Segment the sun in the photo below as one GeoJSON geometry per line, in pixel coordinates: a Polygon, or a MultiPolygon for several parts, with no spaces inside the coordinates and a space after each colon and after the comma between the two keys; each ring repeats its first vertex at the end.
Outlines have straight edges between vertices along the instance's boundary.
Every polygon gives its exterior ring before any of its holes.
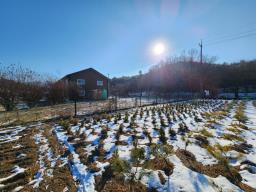
{"type": "Polygon", "coordinates": [[[160,42],[156,43],[153,47],[153,51],[152,49],[154,55],[161,55],[165,52],[166,48],[164,44],[165,43],[160,42]]]}

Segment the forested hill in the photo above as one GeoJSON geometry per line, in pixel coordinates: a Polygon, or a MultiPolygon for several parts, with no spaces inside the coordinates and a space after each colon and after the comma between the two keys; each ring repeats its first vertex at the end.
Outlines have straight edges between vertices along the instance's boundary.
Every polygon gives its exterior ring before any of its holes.
{"type": "Polygon", "coordinates": [[[152,67],[147,73],[139,75],[129,77],[113,78],[111,83],[113,92],[118,92],[118,94],[123,95],[127,94],[128,92],[145,91],[168,93],[169,92],[176,92],[180,91],[185,92],[197,92],[203,89],[207,89],[213,92],[220,88],[229,88],[235,90],[239,88],[249,89],[247,88],[256,88],[256,59],[251,61],[242,61],[238,63],[226,64],[214,64],[206,63],[200,64],[199,62],[191,61],[181,61],[175,62],[167,61],[160,64],[152,67]]]}

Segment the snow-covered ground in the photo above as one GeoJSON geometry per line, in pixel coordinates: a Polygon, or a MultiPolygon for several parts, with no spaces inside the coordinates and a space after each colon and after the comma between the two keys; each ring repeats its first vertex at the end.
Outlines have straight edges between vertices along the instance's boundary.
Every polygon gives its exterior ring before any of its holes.
{"type": "MultiPolygon", "coordinates": [[[[170,104],[162,104],[132,109],[112,114],[104,114],[84,119],[75,120],[63,120],[50,124],[54,136],[65,153],[61,155],[54,154],[50,143],[42,128],[44,124],[39,124],[35,127],[36,132],[33,137],[35,143],[38,148],[37,160],[39,167],[32,179],[27,185],[31,185],[36,190],[46,178],[55,178],[53,172],[57,166],[57,161],[61,161],[62,165],[68,165],[69,171],[72,176],[78,191],[89,192],[105,189],[110,191],[108,182],[116,182],[112,187],[122,185],[126,191],[131,188],[131,182],[139,183],[147,189],[153,188],[159,191],[196,191],[251,191],[256,190],[256,108],[251,101],[200,100],[170,104]],[[238,122],[237,114],[239,109],[247,119],[243,122],[238,122]],[[135,161],[136,149],[143,149],[143,154],[139,160],[135,161]],[[230,178],[222,168],[228,167],[227,171],[233,170],[230,178]],[[172,148],[166,155],[161,147],[172,148]],[[154,152],[154,146],[159,147],[160,152],[154,152]],[[177,151],[183,152],[184,157],[177,154],[177,151]],[[169,177],[166,168],[171,169],[169,177]],[[161,164],[161,159],[168,164],[161,164]],[[235,175],[239,175],[235,179],[231,177],[235,175]],[[126,179],[120,183],[120,178],[126,179]],[[125,169],[126,165],[130,169],[125,169]],[[215,172],[211,173],[212,168],[215,172]]],[[[20,133],[25,130],[26,126],[19,126],[0,129],[0,145],[10,142],[15,142],[12,149],[17,150],[21,147],[19,143],[20,133]]],[[[3,182],[27,170],[17,165],[13,165],[13,169],[8,176],[0,178],[0,188],[7,184],[3,182]]],[[[26,158],[26,154],[20,152],[17,158],[26,158]]]]}
{"type": "Polygon", "coordinates": [[[35,142],[38,146],[39,144],[39,157],[38,159],[39,169],[35,175],[32,181],[30,181],[30,184],[33,185],[33,188],[38,188],[41,181],[43,180],[45,174],[46,175],[49,177],[53,177],[53,170],[56,165],[56,162],[59,157],[54,158],[52,150],[49,144],[48,140],[43,134],[44,131],[40,124],[37,126],[38,132],[34,137],[35,142]],[[46,164],[46,159],[49,163],[51,168],[47,168],[45,164],[46,164]]]}

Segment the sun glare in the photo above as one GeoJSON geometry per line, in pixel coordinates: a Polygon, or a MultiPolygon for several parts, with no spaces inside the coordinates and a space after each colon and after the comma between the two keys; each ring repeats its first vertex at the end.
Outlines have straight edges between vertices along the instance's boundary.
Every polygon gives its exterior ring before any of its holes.
{"type": "Polygon", "coordinates": [[[161,42],[157,43],[153,46],[153,54],[156,55],[162,55],[165,51],[166,49],[165,45],[161,42]]]}

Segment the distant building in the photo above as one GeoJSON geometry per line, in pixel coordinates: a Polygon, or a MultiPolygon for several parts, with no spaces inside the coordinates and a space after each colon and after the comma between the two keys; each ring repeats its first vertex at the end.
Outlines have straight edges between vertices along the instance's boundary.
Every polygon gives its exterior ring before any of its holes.
{"type": "Polygon", "coordinates": [[[94,99],[92,100],[107,99],[108,97],[108,78],[99,72],[92,68],[88,68],[88,69],[83,70],[69,74],[63,77],[62,80],[66,83],[73,83],[77,85],[79,94],[79,97],[83,99],[94,99]]]}

